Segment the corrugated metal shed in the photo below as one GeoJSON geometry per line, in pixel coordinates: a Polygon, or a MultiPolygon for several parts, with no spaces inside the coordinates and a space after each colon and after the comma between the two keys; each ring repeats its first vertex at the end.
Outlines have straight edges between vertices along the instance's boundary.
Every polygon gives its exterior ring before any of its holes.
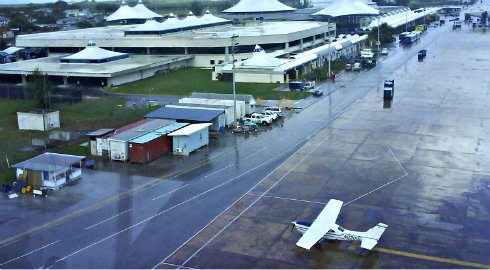
{"type": "Polygon", "coordinates": [[[175,122],[174,120],[160,119],[149,119],[151,120],[147,122],[132,128],[128,130],[118,134],[116,134],[110,137],[109,140],[118,141],[128,141],[138,137],[146,134],[160,128],[171,124],[175,122]]]}
{"type": "Polygon", "coordinates": [[[168,133],[175,131],[188,125],[187,123],[174,123],[164,127],[132,140],[129,143],[129,161],[136,163],[146,163],[155,159],[159,157],[172,150],[172,143],[173,139],[167,136],[168,133]]]}
{"type": "Polygon", "coordinates": [[[210,122],[214,119],[218,117],[219,115],[224,113],[224,110],[208,110],[202,109],[182,108],[178,108],[162,107],[144,116],[147,118],[172,119],[179,120],[200,121],[203,122],[210,122]]]}
{"type": "Polygon", "coordinates": [[[187,123],[174,123],[159,129],[137,138],[130,141],[128,142],[133,143],[145,143],[161,136],[172,132],[176,130],[184,127],[190,124],[187,123]]]}
{"type": "Polygon", "coordinates": [[[209,142],[209,128],[207,128],[211,126],[211,123],[203,123],[199,124],[193,124],[189,125],[167,135],[173,137],[173,146],[172,146],[174,154],[181,155],[188,155],[192,152],[199,148],[208,144],[209,142]]]}

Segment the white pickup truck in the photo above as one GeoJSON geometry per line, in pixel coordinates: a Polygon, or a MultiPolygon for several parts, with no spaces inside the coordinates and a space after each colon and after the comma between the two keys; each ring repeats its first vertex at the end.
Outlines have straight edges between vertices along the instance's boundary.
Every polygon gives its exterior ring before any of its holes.
{"type": "Polygon", "coordinates": [[[373,58],[374,56],[374,54],[371,49],[363,49],[361,52],[361,57],[364,58],[373,58]]]}
{"type": "Polygon", "coordinates": [[[262,114],[257,113],[253,113],[250,117],[244,117],[243,120],[247,120],[253,122],[257,124],[267,125],[272,123],[273,119],[271,116],[267,116],[262,114]]]}

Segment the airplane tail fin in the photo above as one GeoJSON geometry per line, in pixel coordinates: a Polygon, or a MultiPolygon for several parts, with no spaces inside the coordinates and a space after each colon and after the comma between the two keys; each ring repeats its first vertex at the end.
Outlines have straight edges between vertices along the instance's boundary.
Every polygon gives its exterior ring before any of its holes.
{"type": "Polygon", "coordinates": [[[361,247],[367,249],[371,250],[378,242],[379,239],[384,232],[388,226],[388,225],[381,223],[379,223],[379,224],[372,228],[367,231],[364,235],[361,241],[361,247]]]}

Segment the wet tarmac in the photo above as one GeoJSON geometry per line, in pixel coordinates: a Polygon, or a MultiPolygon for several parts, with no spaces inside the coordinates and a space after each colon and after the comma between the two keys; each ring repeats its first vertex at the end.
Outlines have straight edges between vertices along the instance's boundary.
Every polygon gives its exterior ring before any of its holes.
{"type": "MultiPolygon", "coordinates": [[[[452,31],[448,25],[423,36],[421,42],[409,48],[394,48],[398,50],[416,52],[420,49],[428,49],[428,56],[420,63],[415,54],[394,72],[385,74],[395,79],[395,98],[388,106],[383,102],[381,89],[372,89],[298,151],[194,238],[160,264],[159,268],[433,268],[490,268],[490,131],[490,114],[489,43],[488,34],[463,27],[462,31],[452,31]],[[301,235],[291,228],[290,221],[314,219],[328,200],[333,198],[345,201],[337,223],[351,230],[365,230],[380,222],[390,225],[373,252],[360,249],[357,243],[329,241],[320,249],[304,250],[294,245],[301,235]]],[[[393,52],[379,67],[346,84],[351,89],[369,87],[370,80],[390,69],[389,65],[406,54],[393,52]]],[[[328,96],[307,110],[327,110],[328,96]]]]}
{"type": "MultiPolygon", "coordinates": [[[[70,200],[76,204],[78,190],[48,204],[25,202],[28,213],[46,213],[46,217],[39,221],[25,214],[19,214],[18,224],[28,223],[23,229],[26,234],[0,246],[0,268],[173,268],[177,267],[210,268],[438,268],[489,267],[490,240],[489,105],[489,36],[466,28],[454,33],[448,26],[435,29],[424,35],[421,41],[409,48],[394,47],[389,56],[377,67],[360,75],[344,73],[335,83],[323,86],[325,95],[300,113],[258,136],[236,136],[236,141],[227,146],[229,151],[210,153],[212,160],[158,181],[164,167],[174,171],[179,162],[197,163],[204,153],[192,156],[186,161],[178,159],[168,163],[150,163],[146,169],[114,163],[100,174],[88,172],[83,181],[94,181],[82,191],[107,195],[108,202],[91,204],[85,208],[65,207],[70,200]],[[364,230],[382,221],[390,226],[373,252],[367,252],[348,242],[330,242],[318,250],[306,251],[294,246],[299,236],[290,226],[290,221],[314,218],[331,197],[346,202],[337,222],[351,230],[364,230]],[[383,80],[389,77],[395,78],[396,89],[394,102],[385,107],[380,88],[383,80]],[[418,49],[428,49],[428,57],[419,63],[416,56],[418,49]],[[107,185],[98,191],[97,184],[107,185]],[[126,197],[117,197],[129,191],[126,197]]],[[[10,228],[11,221],[4,218],[2,228],[10,228]]],[[[19,233],[14,230],[1,239],[19,233]]]]}

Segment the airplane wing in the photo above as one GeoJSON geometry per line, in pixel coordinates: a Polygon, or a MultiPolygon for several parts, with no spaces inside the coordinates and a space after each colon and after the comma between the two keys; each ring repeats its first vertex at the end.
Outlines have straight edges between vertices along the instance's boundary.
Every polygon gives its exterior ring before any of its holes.
{"type": "Polygon", "coordinates": [[[308,229],[298,241],[296,245],[305,249],[309,249],[323,237],[330,229],[334,227],[337,218],[340,212],[341,207],[343,203],[342,201],[331,199],[316,219],[308,229]]]}
{"type": "Polygon", "coordinates": [[[361,241],[361,248],[362,248],[370,250],[378,243],[376,240],[364,238],[361,241]]]}

